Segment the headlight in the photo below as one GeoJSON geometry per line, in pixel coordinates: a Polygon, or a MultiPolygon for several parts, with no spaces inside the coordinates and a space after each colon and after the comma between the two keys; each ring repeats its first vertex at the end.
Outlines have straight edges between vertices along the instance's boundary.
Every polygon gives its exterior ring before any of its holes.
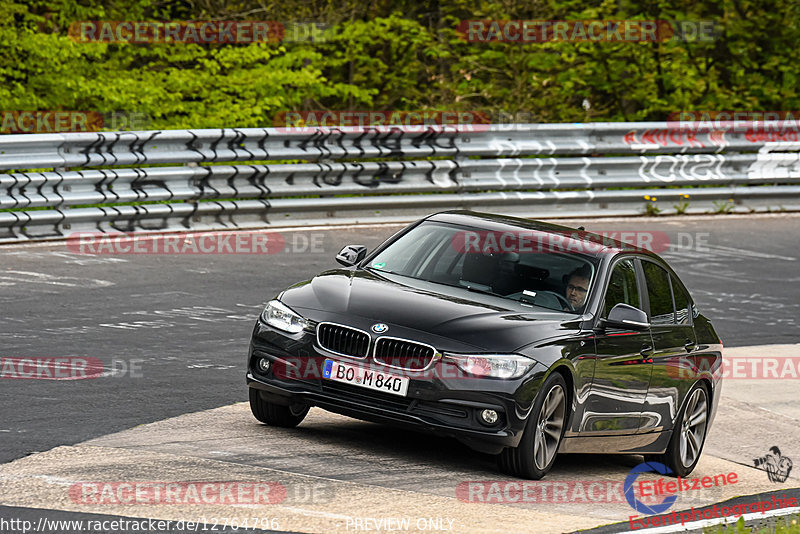
{"type": "Polygon", "coordinates": [[[271,300],[267,305],[261,316],[262,320],[269,325],[280,330],[295,334],[301,332],[306,328],[307,324],[306,320],[278,300],[271,300]]]}
{"type": "Polygon", "coordinates": [[[505,379],[518,378],[524,375],[536,362],[532,359],[521,355],[509,354],[461,354],[443,353],[443,360],[453,362],[463,371],[477,377],[485,377],[505,379]]]}

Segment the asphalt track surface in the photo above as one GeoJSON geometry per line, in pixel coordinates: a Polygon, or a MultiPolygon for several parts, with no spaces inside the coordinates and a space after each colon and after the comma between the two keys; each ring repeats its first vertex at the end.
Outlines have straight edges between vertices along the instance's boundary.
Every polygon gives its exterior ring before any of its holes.
{"type": "MultiPolygon", "coordinates": [[[[101,360],[106,370],[101,378],[75,381],[1,380],[0,463],[103,436],[182,415],[219,408],[226,426],[242,421],[242,432],[257,432],[252,446],[256,448],[265,428],[253,424],[243,404],[234,410],[229,406],[246,399],[243,364],[251,328],[264,303],[284,287],[336,265],[332,258],[343,244],[358,243],[373,247],[392,234],[398,226],[282,231],[287,249],[272,255],[87,255],[68,250],[63,243],[0,247],[0,303],[4,312],[0,331],[0,357],[89,357],[101,360]]],[[[653,231],[668,234],[672,246],[663,255],[678,272],[704,313],[714,321],[726,347],[798,343],[800,307],[800,216],[776,216],[577,221],[591,231],[653,231]]],[[[280,447],[292,451],[278,462],[229,450],[241,462],[303,475],[354,481],[375,476],[359,462],[359,457],[383,468],[384,477],[374,483],[403,490],[417,487],[441,466],[461,472],[461,480],[497,478],[491,458],[475,454],[450,441],[403,433],[379,425],[325,418],[322,411],[309,434],[279,436],[280,447]],[[340,472],[329,472],[322,461],[310,461],[306,451],[328,459],[340,472]],[[314,450],[318,439],[337,450],[314,450]],[[356,459],[341,460],[348,449],[355,452],[356,459]]],[[[731,406],[749,420],[752,452],[746,441],[736,458],[763,454],[770,445],[789,443],[777,429],[791,422],[796,427],[796,412],[788,408],[753,414],[747,406],[731,406]]],[[[584,471],[611,466],[610,477],[621,467],[623,474],[639,461],[634,457],[615,458],[573,457],[565,474],[578,477],[584,471]]],[[[727,440],[719,438],[706,452],[724,451],[727,440]]],[[[107,443],[114,447],[130,447],[129,438],[107,443]]],[[[196,427],[176,426],[186,436],[196,427]]],[[[8,509],[0,509],[3,518],[14,514],[8,509]]],[[[205,439],[214,439],[215,425],[205,439]]],[[[171,441],[154,439],[151,446],[171,441]]],[[[736,422],[726,431],[737,432],[736,422]]]]}

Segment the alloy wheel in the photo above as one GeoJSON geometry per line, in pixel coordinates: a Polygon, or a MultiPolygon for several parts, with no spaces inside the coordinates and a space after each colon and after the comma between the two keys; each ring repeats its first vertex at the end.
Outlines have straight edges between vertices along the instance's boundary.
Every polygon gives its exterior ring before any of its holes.
{"type": "Polygon", "coordinates": [[[692,394],[688,401],[680,431],[679,451],[681,463],[686,467],[693,465],[699,455],[704,441],[707,425],[707,414],[708,410],[706,394],[704,388],[697,388],[692,394]]]}
{"type": "Polygon", "coordinates": [[[534,459],[537,469],[545,470],[557,452],[563,429],[566,410],[566,395],[561,385],[556,384],[548,391],[539,414],[535,431],[534,448],[534,459]]]}

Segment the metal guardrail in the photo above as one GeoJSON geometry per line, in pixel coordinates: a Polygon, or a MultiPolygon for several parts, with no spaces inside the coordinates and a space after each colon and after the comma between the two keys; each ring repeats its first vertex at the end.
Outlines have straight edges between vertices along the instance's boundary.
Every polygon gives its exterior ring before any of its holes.
{"type": "Polygon", "coordinates": [[[188,130],[0,136],[0,207],[0,242],[66,237],[75,232],[137,232],[251,228],[287,225],[409,220],[437,209],[458,208],[481,209],[538,217],[628,215],[645,213],[648,204],[668,213],[684,212],[800,210],[800,145],[797,132],[776,123],[756,123],[750,128],[688,129],[664,123],[593,123],[585,124],[530,124],[406,127],[188,130]]]}

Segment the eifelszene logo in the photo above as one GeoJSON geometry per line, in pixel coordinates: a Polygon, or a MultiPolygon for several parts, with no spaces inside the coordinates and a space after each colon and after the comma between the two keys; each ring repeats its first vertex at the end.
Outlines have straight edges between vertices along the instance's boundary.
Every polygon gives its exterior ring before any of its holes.
{"type": "Polygon", "coordinates": [[[673,473],[666,465],[656,462],[645,462],[634,467],[626,477],[624,484],[624,494],[628,503],[638,512],[651,515],[657,515],[667,510],[673,505],[677,498],[675,494],[665,497],[661,503],[650,505],[644,503],[635,496],[634,487],[636,481],[640,474],[656,472],[663,475],[673,473]]]}
{"type": "Polygon", "coordinates": [[[640,474],[654,472],[664,475],[673,473],[668,467],[661,463],[655,462],[645,462],[633,468],[626,478],[624,485],[624,495],[629,504],[638,512],[650,515],[657,515],[666,511],[675,503],[678,493],[686,493],[722,487],[738,483],[738,474],[734,472],[724,473],[700,477],[687,478],[679,476],[667,479],[663,477],[652,481],[636,481],[640,474]],[[652,502],[656,498],[666,495],[660,502],[652,502]],[[637,485],[639,498],[634,490],[637,485]]]}

